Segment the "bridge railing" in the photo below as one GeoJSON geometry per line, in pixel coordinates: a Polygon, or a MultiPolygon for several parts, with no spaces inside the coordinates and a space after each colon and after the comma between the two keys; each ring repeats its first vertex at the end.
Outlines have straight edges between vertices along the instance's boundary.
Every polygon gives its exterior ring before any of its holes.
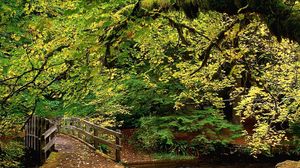
{"type": "Polygon", "coordinates": [[[121,137],[122,135],[120,130],[116,131],[102,127],[99,126],[79,118],[64,118],[60,123],[60,132],[63,133],[70,135],[75,138],[85,143],[90,147],[94,149],[100,150],[101,152],[113,160],[120,162],[121,160],[121,137]]]}
{"type": "Polygon", "coordinates": [[[47,158],[54,149],[55,139],[55,135],[58,129],[57,128],[56,124],[45,118],[38,117],[33,115],[31,118],[29,118],[25,124],[25,147],[27,152],[31,153],[32,158],[39,162],[39,163],[36,164],[43,164],[47,158]]]}

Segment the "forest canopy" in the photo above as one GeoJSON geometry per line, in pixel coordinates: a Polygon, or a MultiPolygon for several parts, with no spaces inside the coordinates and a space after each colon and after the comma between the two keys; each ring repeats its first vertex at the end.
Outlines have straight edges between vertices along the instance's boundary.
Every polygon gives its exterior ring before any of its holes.
{"type": "MultiPolygon", "coordinates": [[[[299,153],[299,134],[300,112],[300,84],[299,80],[300,68],[300,2],[289,0],[168,0],[77,0],[69,1],[47,0],[2,0],[0,4],[0,113],[1,119],[0,135],[6,135],[15,127],[15,123],[20,123],[33,114],[49,117],[74,116],[86,117],[95,122],[112,127],[141,128],[153,128],[158,132],[156,142],[172,145],[174,140],[172,131],[201,131],[207,125],[216,126],[216,129],[209,129],[200,137],[208,144],[213,140],[206,136],[209,132],[225,129],[237,131],[236,125],[240,125],[253,154],[269,153],[272,147],[285,143],[289,140],[297,145],[299,153]],[[173,120],[173,125],[154,127],[158,123],[173,120]],[[245,130],[250,122],[253,132],[245,130]]],[[[148,139],[138,139],[152,148],[156,146],[150,143],[148,139]]],[[[143,132],[150,136],[152,132],[143,132]]]]}

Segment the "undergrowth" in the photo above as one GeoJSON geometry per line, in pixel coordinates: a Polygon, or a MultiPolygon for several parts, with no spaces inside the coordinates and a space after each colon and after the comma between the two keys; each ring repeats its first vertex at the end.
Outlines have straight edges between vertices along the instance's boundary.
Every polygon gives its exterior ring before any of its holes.
{"type": "Polygon", "coordinates": [[[210,108],[202,110],[196,110],[192,112],[166,116],[155,116],[145,117],[140,119],[140,127],[134,137],[135,141],[139,142],[139,147],[145,150],[161,152],[168,151],[180,155],[191,155],[207,154],[214,151],[221,146],[225,146],[235,139],[241,136],[241,126],[232,124],[225,120],[223,115],[217,110],[210,108]],[[186,137],[188,140],[178,138],[178,134],[185,133],[189,134],[194,137],[186,137]]]}
{"type": "Polygon", "coordinates": [[[24,146],[22,141],[10,141],[6,142],[0,141],[0,167],[3,168],[18,168],[23,166],[22,163],[22,159],[24,155],[24,146]]]}

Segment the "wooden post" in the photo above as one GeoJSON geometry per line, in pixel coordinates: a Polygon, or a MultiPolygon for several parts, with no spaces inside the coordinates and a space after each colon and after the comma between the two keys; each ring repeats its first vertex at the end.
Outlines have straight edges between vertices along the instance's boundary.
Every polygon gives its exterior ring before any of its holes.
{"type": "Polygon", "coordinates": [[[59,118],[56,122],[55,124],[57,125],[57,133],[59,133],[61,128],[61,119],[59,118]]]}
{"type": "Polygon", "coordinates": [[[67,133],[67,128],[66,130],[67,122],[66,120],[65,117],[61,123],[63,125],[61,130],[63,133],[67,133]]]}
{"type": "MultiPolygon", "coordinates": [[[[82,122],[81,123],[82,128],[81,126],[82,130],[85,130],[86,128],[86,124],[82,122]]],[[[86,135],[84,134],[82,134],[82,140],[85,141],[86,141],[86,135]]]]}
{"type": "MultiPolygon", "coordinates": [[[[52,140],[56,138],[56,132],[55,132],[53,133],[52,133],[50,137],[52,138],[49,140],[52,140]]],[[[51,148],[51,152],[55,151],[55,142],[51,148]]],[[[52,125],[57,127],[57,123],[56,122],[52,124],[52,125]]],[[[51,126],[50,125],[50,127],[51,127],[51,126]]]]}
{"type": "MultiPolygon", "coordinates": [[[[116,162],[120,162],[121,160],[121,152],[119,148],[116,148],[115,151],[115,158],[116,162]]],[[[116,145],[122,146],[121,145],[121,138],[118,136],[116,136],[116,140],[115,141],[116,145]]],[[[121,133],[121,130],[117,130],[117,132],[121,133]]]]}
{"type": "MultiPolygon", "coordinates": [[[[88,134],[90,131],[90,125],[89,124],[85,124],[86,128],[85,126],[86,130],[85,128],[84,132],[85,130],[88,134]]],[[[86,135],[85,138],[85,142],[90,143],[92,142],[90,141],[91,139],[92,138],[86,135]]]]}
{"type": "MultiPolygon", "coordinates": [[[[48,119],[46,123],[46,127],[45,131],[49,129],[50,127],[50,123],[48,119]]],[[[46,137],[48,138],[45,138],[45,144],[48,144],[49,143],[51,139],[50,140],[50,136],[46,137]]],[[[45,151],[45,160],[48,158],[49,154],[49,152],[47,151],[45,151]]]]}
{"type": "MultiPolygon", "coordinates": [[[[65,124],[67,127],[70,126],[72,125],[70,123],[72,122],[70,120],[72,119],[67,119],[65,120],[65,124]]],[[[71,134],[71,132],[70,128],[66,128],[66,132],[67,134],[71,134]]]]}
{"type": "MultiPolygon", "coordinates": [[[[99,145],[98,140],[94,138],[94,147],[97,149],[95,150],[99,149],[99,145]]],[[[98,137],[99,133],[98,129],[94,126],[93,128],[94,132],[94,136],[97,137],[98,137]]]]}
{"type": "MultiPolygon", "coordinates": [[[[82,123],[79,119],[78,123],[77,128],[83,129],[82,124],[82,123]]],[[[82,135],[83,134],[79,131],[77,131],[78,133],[78,137],[77,135],[78,138],[83,140],[82,135]]]]}
{"type": "MultiPolygon", "coordinates": [[[[72,118],[72,123],[73,121],[72,126],[77,128],[78,126],[78,121],[76,121],[76,120],[72,118]]],[[[74,130],[72,131],[73,135],[73,136],[78,137],[78,132],[75,128],[71,130],[74,130]]]]}
{"type": "MultiPolygon", "coordinates": [[[[72,117],[70,120],[70,126],[74,126],[74,121],[72,117]]],[[[72,127],[71,130],[70,134],[74,136],[75,134],[74,133],[74,129],[72,127]]]]}

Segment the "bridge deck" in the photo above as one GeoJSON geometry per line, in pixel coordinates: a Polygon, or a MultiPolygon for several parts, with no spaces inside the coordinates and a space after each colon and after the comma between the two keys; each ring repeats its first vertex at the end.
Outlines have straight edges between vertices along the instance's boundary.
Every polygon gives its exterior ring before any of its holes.
{"type": "Polygon", "coordinates": [[[79,168],[77,167],[84,168],[123,168],[122,164],[118,164],[113,161],[102,156],[94,151],[84,144],[77,140],[68,136],[64,135],[58,135],[56,141],[55,149],[59,151],[57,152],[53,152],[42,167],[43,168],[79,168]]]}

